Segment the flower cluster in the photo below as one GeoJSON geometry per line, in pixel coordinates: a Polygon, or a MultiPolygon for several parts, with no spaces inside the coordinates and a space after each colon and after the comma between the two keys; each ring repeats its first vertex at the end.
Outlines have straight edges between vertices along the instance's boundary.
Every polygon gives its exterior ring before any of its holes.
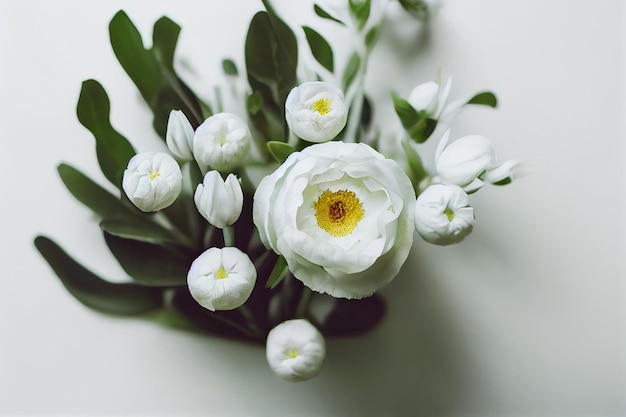
{"type": "MultiPolygon", "coordinates": [[[[165,141],[169,152],[137,152],[121,134],[101,135],[112,130],[108,120],[91,117],[91,109],[108,100],[102,86],[90,79],[83,84],[77,112],[80,120],[97,137],[99,161],[104,174],[122,192],[118,199],[68,165],[58,169],[70,191],[102,217],[101,227],[107,244],[134,283],[119,285],[103,280],[81,267],[50,240],[39,236],[35,243],[68,288],[84,304],[107,313],[134,316],[161,309],[192,326],[215,335],[264,343],[268,364],[274,373],[289,381],[307,380],[320,372],[326,352],[325,337],[335,334],[357,334],[375,326],[384,314],[384,304],[376,291],[393,281],[410,255],[416,231],[425,241],[439,246],[460,243],[476,226],[469,195],[487,184],[502,185],[512,182],[517,161],[499,162],[492,142],[476,134],[450,141],[449,126],[466,105],[497,106],[495,94],[483,91],[467,99],[452,101],[452,80],[420,82],[405,98],[391,94],[398,120],[395,129],[388,121],[383,129],[372,129],[364,107],[372,108],[363,90],[368,57],[380,34],[386,2],[348,2],[344,9],[315,7],[316,15],[339,23],[364,44],[354,52],[340,78],[335,75],[332,46],[311,27],[304,28],[308,48],[317,62],[311,78],[297,78],[298,39],[269,3],[252,19],[246,42],[246,73],[250,88],[242,98],[246,104],[246,113],[215,112],[175,76],[159,79],[158,89],[135,82],[155,116],[154,126],[165,141]],[[442,136],[433,158],[434,172],[425,171],[417,145],[435,136],[442,136]],[[350,320],[351,315],[367,312],[368,321],[355,329],[350,320]],[[383,143],[404,151],[392,159],[380,152],[383,143]],[[331,306],[323,315],[311,307],[314,300],[325,301],[331,306]]],[[[136,64],[156,74],[173,74],[173,64],[163,59],[163,50],[176,44],[176,37],[163,42],[163,27],[176,25],[167,19],[157,22],[154,48],[132,52],[119,46],[120,35],[133,32],[132,23],[122,11],[111,21],[112,44],[122,65],[159,50],[162,54],[136,64]]],[[[399,1],[408,12],[423,18],[435,2],[399,1]]],[[[234,77],[240,74],[233,60],[224,60],[225,73],[234,77]]],[[[128,72],[135,81],[140,74],[128,72]]]]}

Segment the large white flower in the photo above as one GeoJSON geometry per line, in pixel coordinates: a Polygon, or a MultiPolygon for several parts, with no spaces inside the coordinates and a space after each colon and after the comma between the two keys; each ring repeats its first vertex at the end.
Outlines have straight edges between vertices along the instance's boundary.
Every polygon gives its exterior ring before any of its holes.
{"type": "Polygon", "coordinates": [[[158,152],[147,152],[135,155],[131,158],[123,175],[122,187],[129,200],[142,211],[151,212],[160,210],[172,204],[180,194],[182,187],[182,175],[179,165],[169,154],[158,152]]]}
{"type": "Polygon", "coordinates": [[[285,107],[285,115],[288,125],[295,135],[307,141],[316,143],[328,141],[336,137],[346,125],[348,112],[344,102],[343,92],[333,85],[325,82],[307,82],[292,89],[287,97],[285,107]]]}
{"type": "Polygon", "coordinates": [[[231,310],[239,307],[250,297],[256,281],[257,273],[251,260],[245,253],[234,247],[217,248],[213,247],[208,249],[193,261],[187,276],[188,287],[192,296],[201,306],[212,311],[219,310],[231,310]]]}
{"type": "Polygon", "coordinates": [[[453,185],[434,184],[430,186],[418,196],[415,211],[415,223],[417,231],[427,242],[439,245],[447,245],[460,242],[472,231],[474,223],[474,210],[469,205],[468,195],[460,187],[453,185]]]}
{"type": "Polygon", "coordinates": [[[193,154],[196,160],[203,170],[209,168],[221,171],[226,171],[244,164],[250,148],[251,134],[247,125],[239,116],[231,113],[218,113],[208,118],[196,129],[193,141],[193,154]]]}
{"type": "Polygon", "coordinates": [[[370,295],[393,279],[408,256],[413,240],[415,195],[410,180],[395,161],[386,158],[369,146],[361,143],[328,142],[307,147],[303,151],[292,153],[276,171],[262,180],[255,193],[253,210],[254,222],[265,246],[284,256],[292,273],[307,286],[316,291],[344,298],[362,298],[370,295]]]}
{"type": "Polygon", "coordinates": [[[325,356],[325,342],[321,333],[309,322],[303,319],[292,319],[284,322],[275,327],[269,332],[266,343],[266,356],[268,363],[275,374],[287,380],[294,382],[306,380],[318,374],[322,367],[325,356]]]}

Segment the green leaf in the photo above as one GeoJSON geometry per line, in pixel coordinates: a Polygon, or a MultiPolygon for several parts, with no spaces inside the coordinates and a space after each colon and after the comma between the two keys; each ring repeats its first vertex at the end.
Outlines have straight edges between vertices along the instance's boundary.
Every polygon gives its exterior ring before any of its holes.
{"type": "Polygon", "coordinates": [[[102,218],[114,218],[127,215],[133,211],[128,207],[118,198],[113,195],[76,169],[66,164],[60,164],[57,169],[61,179],[69,191],[76,199],[89,208],[102,218]]]}
{"type": "Polygon", "coordinates": [[[116,57],[126,72],[137,87],[146,102],[150,105],[156,97],[163,80],[162,73],[155,55],[150,51],[145,48],[140,33],[124,11],[119,10],[113,18],[109,25],[110,42],[116,57]]]}
{"type": "Polygon", "coordinates": [[[342,299],[336,299],[336,303],[334,308],[320,327],[320,331],[327,337],[344,336],[354,336],[362,334],[374,328],[384,316],[386,309],[384,301],[376,293],[372,296],[367,298],[354,300],[342,299]]]}
{"type": "Polygon", "coordinates": [[[358,72],[361,62],[360,56],[357,52],[353,52],[348,61],[344,70],[342,81],[344,87],[344,91],[347,90],[354,80],[358,72]]]}
{"type": "Polygon", "coordinates": [[[489,107],[496,108],[498,103],[497,98],[494,93],[488,91],[482,92],[477,94],[470,99],[466,104],[484,105],[489,107]]]}
{"type": "Polygon", "coordinates": [[[345,23],[335,17],[331,15],[319,6],[319,5],[315,4],[314,7],[314,12],[320,17],[333,21],[342,25],[345,26],[345,23]]]}
{"type": "Polygon", "coordinates": [[[380,34],[380,26],[373,26],[367,33],[365,38],[365,42],[366,48],[370,51],[372,50],[378,39],[380,34]]]}
{"type": "Polygon", "coordinates": [[[416,150],[406,140],[401,141],[408,163],[411,174],[412,181],[415,189],[417,189],[420,183],[427,175],[427,173],[423,166],[422,160],[416,150]]]}
{"type": "Polygon", "coordinates": [[[330,72],[334,72],[334,61],[332,48],[325,38],[313,29],[304,25],[303,29],[305,33],[308,44],[315,59],[325,68],[330,72]]]}
{"type": "Polygon", "coordinates": [[[290,154],[296,150],[292,146],[286,143],[277,141],[269,141],[266,145],[271,155],[280,163],[284,162],[290,154]]]}
{"type": "Polygon", "coordinates": [[[420,112],[420,118],[416,124],[406,131],[412,140],[418,143],[423,143],[431,136],[435,129],[437,125],[437,121],[426,116],[426,112],[420,112]]]}
{"type": "Polygon", "coordinates": [[[224,59],[222,62],[222,66],[223,70],[226,75],[237,76],[238,74],[238,70],[236,64],[230,59],[224,59]]]}
{"type": "Polygon", "coordinates": [[[176,46],[181,29],[179,25],[164,15],[154,24],[153,31],[153,43],[152,50],[159,63],[164,67],[173,72],[174,70],[174,58],[176,46]]]}
{"type": "Polygon", "coordinates": [[[283,256],[279,256],[266,283],[266,288],[270,288],[272,289],[276,287],[285,277],[289,271],[289,269],[286,260],[283,256]]]}
{"type": "Polygon", "coordinates": [[[142,219],[140,216],[133,219],[123,218],[104,219],[100,224],[100,228],[110,234],[122,238],[136,240],[149,243],[177,243],[179,240],[171,231],[159,225],[148,220],[142,219]]]}
{"type": "Polygon", "coordinates": [[[394,105],[394,108],[405,130],[409,129],[419,122],[420,118],[418,111],[413,108],[408,101],[403,99],[394,93],[392,93],[392,97],[394,105]]]}
{"type": "Polygon", "coordinates": [[[369,18],[371,5],[371,0],[349,0],[349,5],[350,11],[357,25],[358,30],[362,30],[366,24],[369,18]]]}
{"type": "Polygon", "coordinates": [[[125,137],[118,133],[112,126],[109,120],[110,110],[110,102],[104,89],[96,80],[87,80],[83,82],[76,110],[79,121],[84,126],[94,135],[96,142],[96,151],[100,167],[105,177],[117,187],[121,187],[121,178],[130,158],[135,155],[135,150],[125,137]]]}
{"type": "Polygon", "coordinates": [[[162,292],[158,289],[130,283],[112,283],[102,279],[76,262],[54,242],[45,236],[37,236],[34,241],[35,246],[57,275],[68,291],[79,301],[88,307],[104,313],[118,315],[137,315],[144,314],[162,307],[162,292]]]}
{"type": "Polygon", "coordinates": [[[104,234],[107,245],[123,269],[137,282],[149,286],[167,286],[186,285],[186,276],[194,256],[185,256],[167,247],[144,242],[117,237],[105,232],[104,234]]]}

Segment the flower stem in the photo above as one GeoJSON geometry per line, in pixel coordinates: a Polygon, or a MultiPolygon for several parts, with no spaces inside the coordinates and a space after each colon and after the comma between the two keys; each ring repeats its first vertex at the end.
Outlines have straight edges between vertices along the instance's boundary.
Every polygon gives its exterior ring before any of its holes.
{"type": "Polygon", "coordinates": [[[224,241],[224,246],[227,247],[234,246],[235,244],[235,239],[234,230],[232,226],[228,226],[222,229],[223,233],[224,241]]]}

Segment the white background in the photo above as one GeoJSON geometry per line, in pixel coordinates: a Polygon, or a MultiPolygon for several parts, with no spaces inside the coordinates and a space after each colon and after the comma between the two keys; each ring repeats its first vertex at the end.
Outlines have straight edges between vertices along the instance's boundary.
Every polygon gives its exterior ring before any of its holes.
{"type": "MultiPolygon", "coordinates": [[[[177,59],[190,63],[198,74],[189,80],[203,96],[211,97],[222,58],[229,55],[241,64],[245,27],[261,1],[170,1],[98,2],[0,1],[0,93],[2,189],[0,227],[0,415],[217,416],[626,416],[624,250],[624,69],[624,9],[619,0],[446,0],[424,43],[417,42],[418,32],[399,12],[384,31],[367,83],[379,108],[389,107],[390,89],[406,96],[413,86],[441,74],[454,76],[453,97],[460,98],[486,88],[496,91],[501,101],[498,110],[468,109],[453,125],[453,137],[477,133],[492,139],[502,159],[523,159],[527,175],[506,188],[487,187],[471,198],[478,218],[475,231],[461,246],[438,248],[418,241],[402,274],[381,292],[389,302],[389,313],[383,324],[364,338],[328,341],[328,357],[322,373],[310,382],[291,384],[275,378],[266,365],[263,349],[165,329],[148,322],[116,319],[94,313],[72,299],[31,244],[35,234],[49,235],[96,272],[114,279],[124,279],[123,271],[108,256],[94,217],[65,191],[56,173],[57,164],[65,160],[105,184],[96,162],[92,136],[76,121],[75,106],[82,79],[95,78],[104,85],[112,101],[112,124],[142,150],[150,150],[156,142],[149,115],[109,48],[107,24],[116,11],[123,7],[149,40],[152,23],[164,13],[183,26],[177,59]]],[[[309,1],[275,3],[295,24],[305,21],[322,31],[332,26],[309,18],[309,1]]],[[[381,110],[377,121],[395,129],[398,123],[388,110],[381,110]]],[[[424,146],[424,158],[432,158],[432,148],[424,146]]]]}

